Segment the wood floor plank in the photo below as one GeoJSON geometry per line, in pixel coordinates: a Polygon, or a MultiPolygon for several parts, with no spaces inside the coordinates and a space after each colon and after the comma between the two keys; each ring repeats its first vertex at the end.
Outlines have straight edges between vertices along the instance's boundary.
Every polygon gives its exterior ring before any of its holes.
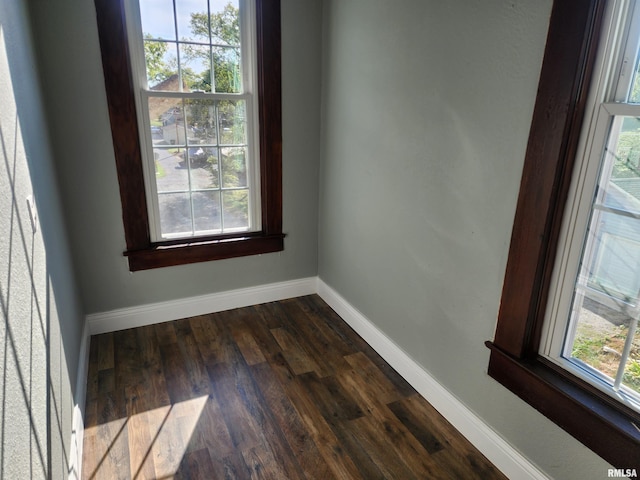
{"type": "Polygon", "coordinates": [[[139,384],[129,387],[125,393],[127,400],[127,434],[129,454],[129,469],[131,478],[153,478],[155,474],[155,468],[151,454],[152,438],[148,423],[148,416],[144,392],[139,384]]]}
{"type": "Polygon", "coordinates": [[[354,373],[360,378],[357,382],[360,388],[367,393],[370,398],[374,398],[378,401],[384,404],[393,402],[403,398],[402,394],[385,374],[362,352],[358,352],[344,357],[354,373]]]}
{"type": "Polygon", "coordinates": [[[413,395],[398,402],[404,405],[406,411],[411,412],[412,424],[418,425],[427,430],[436,438],[443,448],[432,454],[432,458],[440,465],[443,471],[452,472],[453,478],[461,478],[460,476],[471,478],[494,479],[505,479],[503,475],[491,465],[487,459],[443,417],[431,405],[418,395],[413,395]]]}
{"type": "Polygon", "coordinates": [[[338,479],[368,479],[361,475],[353,460],[345,451],[343,446],[319,409],[314,399],[301,387],[300,382],[290,369],[284,357],[276,355],[271,359],[270,364],[274,372],[277,376],[287,395],[303,420],[315,445],[334,475],[338,479]]]}
{"type": "Polygon", "coordinates": [[[280,347],[283,355],[296,375],[319,370],[318,364],[311,356],[283,326],[279,328],[272,329],[271,333],[276,340],[280,347]]]}
{"type": "Polygon", "coordinates": [[[302,480],[361,479],[476,479],[505,480],[503,476],[432,407],[316,295],[297,298],[100,335],[90,341],[83,461],[83,479],[270,479],[302,480]]]}
{"type": "Polygon", "coordinates": [[[240,310],[236,310],[232,312],[233,314],[233,321],[230,321],[226,326],[248,365],[255,365],[266,361],[263,353],[255,337],[251,328],[245,323],[243,316],[239,314],[240,310]]]}
{"type": "Polygon", "coordinates": [[[95,479],[129,479],[129,459],[127,425],[127,419],[122,415],[117,413],[118,407],[113,393],[107,393],[101,397],[98,403],[99,417],[98,425],[94,427],[95,447],[98,452],[96,466],[92,471],[82,472],[90,475],[86,478],[95,479]]]}
{"type": "Polygon", "coordinates": [[[206,365],[213,365],[217,363],[228,363],[232,362],[236,353],[233,344],[233,340],[224,326],[229,320],[228,312],[221,312],[214,315],[206,315],[195,317],[188,319],[193,335],[197,342],[203,360],[206,365]]]}
{"type": "Polygon", "coordinates": [[[416,476],[398,456],[387,440],[378,429],[378,426],[374,423],[370,417],[361,417],[351,421],[351,431],[369,455],[372,460],[382,472],[384,478],[400,478],[404,480],[417,480],[416,476]]]}
{"type": "Polygon", "coordinates": [[[289,473],[284,469],[282,464],[276,460],[271,449],[264,445],[261,445],[242,452],[244,460],[250,472],[250,478],[257,480],[286,479],[292,478],[289,473]]]}
{"type": "Polygon", "coordinates": [[[121,389],[141,383],[145,381],[144,372],[140,367],[141,366],[140,353],[137,342],[136,334],[134,329],[127,329],[113,333],[113,341],[117,348],[114,348],[114,368],[116,376],[116,388],[121,389]]]}
{"type": "Polygon", "coordinates": [[[96,337],[96,339],[97,363],[96,367],[98,371],[108,369],[114,368],[114,356],[113,333],[107,333],[96,337]]]}
{"type": "Polygon", "coordinates": [[[397,397],[400,393],[390,394],[385,383],[380,377],[382,372],[372,375],[379,378],[373,382],[371,372],[367,372],[368,368],[361,359],[356,363],[363,367],[362,370],[353,368],[341,371],[338,378],[345,388],[358,402],[366,412],[378,431],[383,433],[389,448],[401,459],[418,478],[441,479],[449,478],[448,474],[440,473],[437,463],[430,457],[430,453],[413,434],[388,407],[385,403],[391,398],[397,397]]]}
{"type": "Polygon", "coordinates": [[[167,344],[176,343],[177,339],[175,334],[174,323],[172,322],[161,322],[163,323],[154,324],[153,329],[155,330],[158,343],[161,346],[167,344]]]}
{"type": "Polygon", "coordinates": [[[215,384],[214,391],[214,395],[218,402],[222,407],[222,414],[232,440],[234,448],[240,451],[248,450],[260,444],[261,438],[259,427],[256,423],[254,418],[250,415],[245,406],[242,396],[244,392],[238,390],[236,387],[235,371],[233,367],[227,364],[218,363],[207,367],[210,376],[215,384]]]}
{"type": "Polygon", "coordinates": [[[332,375],[344,365],[344,355],[351,353],[344,348],[340,348],[343,344],[340,342],[332,341],[331,335],[327,336],[328,330],[319,327],[295,299],[279,301],[280,311],[287,323],[290,330],[296,332],[297,336],[296,339],[311,356],[315,360],[318,367],[315,371],[319,377],[324,377],[332,375]]]}
{"type": "Polygon", "coordinates": [[[270,366],[264,362],[253,366],[251,370],[253,377],[259,386],[263,396],[292,450],[302,471],[307,478],[321,478],[327,480],[335,478],[311,437],[298,413],[275,376],[270,366]]]}
{"type": "Polygon", "coordinates": [[[223,478],[225,477],[214,475],[214,466],[209,454],[209,450],[205,448],[190,452],[185,457],[190,480],[209,480],[212,478],[223,478]]]}
{"type": "Polygon", "coordinates": [[[424,428],[423,423],[415,417],[411,408],[404,402],[399,401],[388,404],[388,407],[398,419],[412,434],[421,444],[426,450],[430,454],[436,453],[444,448],[443,444],[438,439],[432,432],[430,429],[424,428]]]}
{"type": "Polygon", "coordinates": [[[309,295],[299,299],[302,304],[311,311],[315,312],[317,321],[322,323],[329,329],[334,332],[338,339],[337,342],[342,342],[350,348],[350,352],[346,354],[358,352],[362,352],[391,380],[402,396],[408,396],[414,394],[415,390],[386,362],[345,322],[338,316],[336,312],[317,295],[309,295]]]}
{"type": "MultiPolygon", "coordinates": [[[[225,397],[224,402],[235,393],[236,401],[235,410],[242,413],[242,422],[235,422],[233,427],[236,432],[246,426],[257,439],[256,443],[245,447],[237,446],[243,453],[258,447],[262,448],[266,445],[270,455],[276,459],[277,463],[286,473],[286,478],[293,480],[303,478],[299,464],[277,423],[270,409],[265,403],[264,398],[255,381],[238,347],[236,359],[229,367],[228,371],[222,374],[222,377],[232,378],[235,392],[231,392],[228,388],[222,388],[220,392],[225,397]]],[[[215,372],[210,377],[217,383],[218,379],[215,372]]],[[[228,428],[232,428],[227,421],[228,428]]],[[[264,451],[261,455],[267,455],[264,451]]],[[[222,405],[223,400],[219,400],[222,405]]],[[[258,448],[257,452],[262,452],[258,448]]]]}

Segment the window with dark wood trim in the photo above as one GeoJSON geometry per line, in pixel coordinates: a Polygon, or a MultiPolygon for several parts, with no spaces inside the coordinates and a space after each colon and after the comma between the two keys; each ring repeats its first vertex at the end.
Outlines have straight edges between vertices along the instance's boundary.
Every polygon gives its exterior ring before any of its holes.
{"type": "Polygon", "coordinates": [[[564,208],[568,193],[602,21],[606,0],[554,0],[552,12],[516,212],[495,338],[486,344],[491,350],[488,374],[498,381],[617,468],[634,468],[640,471],[640,414],[609,397],[582,380],[541,357],[538,353],[541,333],[564,208]]]}
{"type": "Polygon", "coordinates": [[[121,198],[126,242],[126,251],[131,271],[280,251],[284,248],[282,225],[282,185],[281,68],[280,0],[256,0],[256,11],[259,127],[261,211],[262,229],[257,232],[200,237],[187,240],[152,242],[151,238],[144,182],[141,149],[136,112],[123,0],[95,0],[99,36],[107,97],[121,198]]]}

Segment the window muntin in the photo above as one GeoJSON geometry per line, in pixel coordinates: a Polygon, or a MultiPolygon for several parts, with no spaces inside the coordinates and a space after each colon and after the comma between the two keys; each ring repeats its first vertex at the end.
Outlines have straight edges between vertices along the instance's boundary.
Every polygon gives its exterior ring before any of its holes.
{"type": "Polygon", "coordinates": [[[640,9],[635,2],[613,2],[599,63],[601,71],[591,96],[591,121],[586,121],[564,226],[545,325],[547,331],[542,340],[540,353],[607,394],[640,412],[640,337],[636,330],[640,309],[640,187],[640,134],[640,94],[638,69],[638,47],[640,36],[640,9]]]}
{"type": "Polygon", "coordinates": [[[131,1],[127,5],[127,16],[142,153],[151,240],[155,241],[259,231],[261,227],[259,153],[255,139],[258,126],[255,98],[255,10],[253,0],[166,0],[162,2],[147,0],[131,1]]]}

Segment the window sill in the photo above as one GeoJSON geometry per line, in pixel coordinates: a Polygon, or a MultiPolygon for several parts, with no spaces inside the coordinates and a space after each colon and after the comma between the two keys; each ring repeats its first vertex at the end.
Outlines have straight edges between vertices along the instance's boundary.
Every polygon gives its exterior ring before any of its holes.
{"type": "Polygon", "coordinates": [[[284,247],[284,234],[267,235],[263,234],[256,234],[239,237],[212,239],[199,239],[189,243],[182,243],[178,244],[174,242],[152,244],[146,249],[127,251],[123,255],[128,256],[130,271],[135,271],[216,260],[282,251],[284,247]]]}
{"type": "Polygon", "coordinates": [[[485,342],[491,351],[488,374],[511,391],[617,468],[627,468],[640,470],[640,415],[625,407],[614,403],[594,388],[569,373],[560,371],[540,357],[529,360],[519,360],[506,353],[491,342],[485,342]]]}

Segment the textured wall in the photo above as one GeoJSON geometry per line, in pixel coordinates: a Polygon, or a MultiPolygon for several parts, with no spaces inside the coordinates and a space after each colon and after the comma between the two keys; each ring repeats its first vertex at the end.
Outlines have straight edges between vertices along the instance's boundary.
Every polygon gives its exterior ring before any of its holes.
{"type": "Polygon", "coordinates": [[[458,398],[553,478],[578,479],[606,477],[606,465],[596,456],[486,375],[489,353],[482,342],[493,338],[515,207],[552,1],[508,0],[402,0],[328,0],[324,2],[323,83],[323,154],[321,158],[319,276],[362,312],[458,398]]]}
{"type": "Polygon", "coordinates": [[[73,468],[69,463],[72,418],[80,340],[82,313],[76,290],[56,186],[46,127],[43,117],[28,25],[28,16],[23,3],[12,0],[0,0],[0,150],[0,306],[0,362],[2,374],[0,381],[0,478],[12,479],[35,478],[66,479],[73,468]],[[27,204],[27,197],[35,198],[39,219],[34,232],[27,204]]]}
{"type": "Polygon", "coordinates": [[[32,0],[35,32],[39,47],[39,57],[54,149],[58,162],[65,211],[68,216],[69,235],[87,313],[93,313],[245,287],[312,276],[317,273],[317,204],[319,151],[320,39],[321,3],[314,0],[286,0],[282,1],[283,37],[283,227],[286,234],[285,252],[132,273],[122,253],[125,248],[120,201],[104,87],[93,1],[63,0],[32,0]]]}

